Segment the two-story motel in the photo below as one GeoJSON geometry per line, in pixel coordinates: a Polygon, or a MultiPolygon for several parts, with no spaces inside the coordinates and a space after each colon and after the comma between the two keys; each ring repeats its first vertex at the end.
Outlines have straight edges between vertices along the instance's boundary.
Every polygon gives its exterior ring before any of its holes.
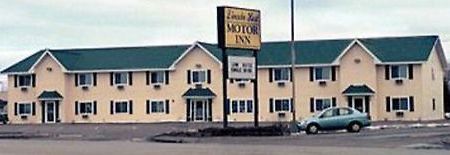
{"type": "MultiPolygon", "coordinates": [[[[1,72],[8,75],[8,113],[12,123],[53,123],[58,122],[75,123],[132,122],[162,122],[221,121],[223,112],[222,91],[221,52],[216,44],[196,42],[188,45],[110,48],[72,49],[46,49],[37,52],[1,72]]],[[[373,120],[430,120],[443,118],[443,81],[446,62],[441,44],[438,36],[416,36],[412,37],[395,37],[296,41],[297,59],[294,72],[290,68],[290,42],[264,42],[258,55],[259,117],[260,121],[286,121],[292,118],[292,78],[291,74],[295,74],[297,95],[295,102],[297,119],[305,118],[330,106],[349,106],[370,114],[373,120]]],[[[230,121],[253,121],[254,104],[253,97],[253,84],[249,81],[235,79],[228,82],[228,116],[230,121]]],[[[244,52],[230,49],[230,53],[239,54],[244,52]]]]}

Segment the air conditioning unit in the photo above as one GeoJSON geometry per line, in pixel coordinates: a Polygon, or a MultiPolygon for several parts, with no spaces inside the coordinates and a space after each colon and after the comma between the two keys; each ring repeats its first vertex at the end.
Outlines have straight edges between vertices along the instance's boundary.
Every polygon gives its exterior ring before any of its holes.
{"type": "Polygon", "coordinates": [[[161,84],[153,84],[153,87],[156,89],[160,89],[161,88],[161,84]]]}
{"type": "Polygon", "coordinates": [[[282,112],[280,113],[278,113],[278,118],[282,119],[286,118],[286,113],[282,112]]]}
{"type": "Polygon", "coordinates": [[[396,78],[395,83],[399,85],[403,84],[403,79],[397,79],[396,78]]]}
{"type": "Polygon", "coordinates": [[[404,116],[404,112],[402,111],[399,111],[395,112],[396,117],[399,118],[403,118],[404,116]]]}
{"type": "Polygon", "coordinates": [[[236,83],[239,85],[237,86],[241,87],[245,87],[246,83],[246,81],[240,81],[236,83]]]}
{"type": "Polygon", "coordinates": [[[322,86],[326,86],[327,82],[325,81],[319,81],[319,85],[322,86]]]}
{"type": "Polygon", "coordinates": [[[278,86],[283,87],[286,85],[286,82],[282,81],[278,82],[277,81],[278,86]]]}
{"type": "Polygon", "coordinates": [[[120,89],[124,89],[124,85],[121,84],[116,86],[118,87],[116,88],[120,89]]]}
{"type": "Polygon", "coordinates": [[[29,117],[26,115],[21,115],[20,117],[21,119],[25,120],[29,117]]]}
{"type": "Polygon", "coordinates": [[[82,86],[82,88],[81,86],[82,90],[88,90],[89,88],[89,86],[82,86]]]}
{"type": "Polygon", "coordinates": [[[84,119],[88,119],[89,117],[89,115],[87,114],[82,114],[82,118],[84,119]]]}
{"type": "Polygon", "coordinates": [[[28,89],[28,87],[20,87],[20,90],[23,91],[27,91],[28,89]]]}
{"type": "Polygon", "coordinates": [[[197,83],[196,85],[195,83],[195,88],[202,88],[202,84],[201,83],[197,83]]]}

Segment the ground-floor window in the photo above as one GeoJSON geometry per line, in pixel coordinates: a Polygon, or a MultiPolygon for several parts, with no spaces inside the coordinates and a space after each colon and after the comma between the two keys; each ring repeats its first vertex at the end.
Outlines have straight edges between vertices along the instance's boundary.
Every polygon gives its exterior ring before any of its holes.
{"type": "Polygon", "coordinates": [[[236,100],[232,100],[231,103],[232,113],[252,113],[253,111],[253,101],[251,100],[235,99],[236,100]]]}
{"type": "Polygon", "coordinates": [[[151,103],[150,110],[151,113],[165,113],[165,105],[164,101],[160,100],[162,101],[158,101],[155,100],[150,102],[151,103]]]}
{"type": "Polygon", "coordinates": [[[316,99],[315,100],[315,111],[321,111],[332,106],[332,103],[330,98],[318,98],[316,99]]]}
{"type": "Polygon", "coordinates": [[[128,101],[116,101],[115,104],[115,113],[128,113],[128,101]]]}
{"type": "Polygon", "coordinates": [[[405,111],[409,110],[409,101],[408,97],[400,97],[396,98],[392,98],[392,108],[394,111],[398,111],[405,110],[405,111]]]}
{"type": "Polygon", "coordinates": [[[283,112],[290,111],[290,99],[275,99],[274,102],[275,103],[275,107],[274,111],[277,112],[283,112]]]}
{"type": "Polygon", "coordinates": [[[21,115],[30,115],[31,113],[31,107],[32,109],[31,104],[32,103],[19,103],[18,106],[18,114],[21,115]]]}
{"type": "Polygon", "coordinates": [[[92,112],[92,106],[93,108],[92,103],[93,102],[80,102],[79,105],[79,112],[82,114],[91,114],[92,112]]]}

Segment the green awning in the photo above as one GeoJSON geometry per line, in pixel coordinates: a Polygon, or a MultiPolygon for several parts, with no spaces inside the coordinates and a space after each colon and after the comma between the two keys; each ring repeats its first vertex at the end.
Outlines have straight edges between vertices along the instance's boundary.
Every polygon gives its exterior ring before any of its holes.
{"type": "Polygon", "coordinates": [[[212,98],[216,96],[217,95],[208,88],[190,88],[190,89],[186,91],[183,95],[183,97],[188,98],[212,98]]]}
{"type": "Polygon", "coordinates": [[[343,94],[346,95],[371,95],[375,93],[371,88],[366,85],[351,85],[343,91],[343,94]]]}
{"type": "Polygon", "coordinates": [[[38,97],[39,100],[59,100],[63,98],[63,96],[56,91],[43,91],[38,97]]]}

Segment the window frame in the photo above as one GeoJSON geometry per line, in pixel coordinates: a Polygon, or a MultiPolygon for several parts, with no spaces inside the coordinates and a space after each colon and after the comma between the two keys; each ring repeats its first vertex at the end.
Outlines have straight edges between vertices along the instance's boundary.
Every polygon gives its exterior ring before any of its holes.
{"type": "MultiPolygon", "coordinates": [[[[273,68],[272,71],[273,81],[278,82],[286,82],[290,81],[291,75],[291,73],[290,68],[273,68]],[[287,70],[287,79],[280,79],[277,80],[276,71],[279,70],[287,70]]],[[[280,74],[283,73],[280,71],[280,74]]],[[[280,77],[280,78],[282,77],[281,74],[280,77]]]]}
{"type": "Polygon", "coordinates": [[[276,112],[290,112],[292,108],[291,105],[292,105],[291,103],[291,99],[289,98],[274,98],[273,101],[273,105],[274,103],[273,108],[274,108],[273,111],[276,112]],[[283,101],[287,100],[288,108],[287,110],[282,108],[285,106],[281,105],[281,109],[279,110],[277,110],[277,101],[279,101],[279,100],[283,101]]]}
{"type": "Polygon", "coordinates": [[[17,103],[17,108],[19,108],[14,110],[17,110],[17,114],[20,116],[31,116],[32,114],[32,107],[33,109],[32,104],[32,102],[21,102],[17,103]],[[21,113],[20,109],[21,105],[28,106],[29,106],[29,113],[21,113]]]}
{"type": "Polygon", "coordinates": [[[254,106],[253,99],[246,98],[248,99],[242,98],[238,98],[234,99],[231,99],[230,102],[231,103],[230,107],[231,111],[230,113],[235,114],[246,114],[253,113],[254,110],[253,109],[254,106]],[[241,102],[245,103],[244,104],[243,112],[241,112],[241,102]],[[251,104],[251,108],[249,108],[249,101],[251,104]],[[235,102],[236,102],[236,106],[232,104],[235,102]],[[236,108],[236,111],[234,111],[234,108],[236,108]],[[249,109],[251,109],[250,113],[249,110],[249,109]]]}
{"type": "Polygon", "coordinates": [[[95,102],[90,100],[88,101],[78,101],[78,109],[77,109],[80,114],[83,115],[89,115],[93,114],[94,109],[93,111],[94,106],[93,102],[95,102]],[[81,105],[83,104],[90,104],[90,108],[91,108],[89,113],[83,112],[82,112],[81,108],[82,110],[81,105]]]}
{"type": "Polygon", "coordinates": [[[123,86],[128,84],[129,80],[129,73],[127,72],[114,72],[113,75],[113,84],[116,86],[123,86]],[[119,74],[125,74],[125,82],[121,83],[117,83],[116,79],[116,75],[117,75],[119,74]]]}
{"type": "Polygon", "coordinates": [[[165,100],[155,99],[151,99],[153,100],[149,100],[149,104],[150,104],[148,108],[150,109],[148,109],[150,113],[151,114],[165,114],[167,109],[165,100]],[[160,103],[158,102],[162,103],[163,110],[161,111],[153,111],[152,105],[154,104],[152,103],[160,103]]]}
{"type": "Polygon", "coordinates": [[[395,112],[400,111],[398,112],[405,111],[410,111],[410,100],[409,96],[394,96],[396,97],[391,97],[391,106],[390,104],[392,111],[397,111],[395,112]],[[402,99],[406,99],[407,103],[407,109],[402,109],[401,102],[402,99]],[[394,100],[395,100],[398,99],[399,101],[399,109],[394,109],[394,100]]]}
{"type": "Polygon", "coordinates": [[[152,71],[154,72],[150,72],[150,76],[149,78],[150,84],[155,85],[164,84],[166,81],[167,80],[166,75],[164,71],[152,71]],[[156,82],[153,82],[153,74],[160,75],[158,74],[162,74],[162,81],[160,82],[158,82],[158,78],[156,78],[156,82]]]}
{"type": "Polygon", "coordinates": [[[114,114],[129,114],[130,108],[129,109],[130,104],[129,106],[130,102],[127,100],[115,100],[114,103],[114,114]],[[117,106],[118,108],[117,104],[119,103],[122,103],[125,102],[126,104],[126,111],[117,112],[117,106]]]}
{"type": "Polygon", "coordinates": [[[190,77],[193,84],[203,84],[207,82],[207,76],[208,72],[207,74],[207,69],[194,69],[196,70],[191,70],[191,74],[189,75],[192,77],[190,77]],[[194,77],[194,72],[204,72],[204,78],[203,80],[205,81],[201,81],[195,82],[194,77]]]}
{"type": "Polygon", "coordinates": [[[314,101],[314,110],[315,112],[320,111],[322,111],[329,108],[333,107],[333,103],[331,102],[333,102],[332,97],[318,97],[316,98],[315,96],[314,101]],[[322,105],[321,109],[322,108],[321,110],[317,110],[317,102],[318,100],[322,100],[322,105]],[[329,107],[323,108],[324,103],[323,100],[329,100],[329,107]]]}
{"type": "Polygon", "coordinates": [[[94,79],[93,81],[94,76],[93,73],[81,73],[77,75],[78,77],[78,85],[82,87],[85,86],[93,86],[94,79]],[[83,75],[90,75],[90,84],[81,84],[82,79],[81,76],[83,75]]]}
{"type": "Polygon", "coordinates": [[[406,64],[400,64],[396,65],[390,65],[390,69],[389,73],[390,75],[389,77],[394,80],[399,80],[408,79],[409,71],[409,66],[406,64]],[[400,67],[402,66],[406,68],[405,71],[405,77],[401,77],[400,74],[400,67]],[[393,67],[398,67],[398,77],[393,77],[393,67]]]}
{"type": "Polygon", "coordinates": [[[313,76],[314,81],[331,81],[332,79],[332,67],[330,66],[322,66],[320,67],[314,67],[313,70],[313,76]],[[322,71],[322,75],[321,79],[318,79],[318,77],[316,75],[318,69],[321,69],[322,71]],[[328,69],[328,78],[323,78],[324,68],[328,69]]]}
{"type": "Polygon", "coordinates": [[[22,75],[17,75],[17,80],[16,78],[17,86],[20,88],[27,88],[32,87],[33,79],[32,74],[20,74],[22,75]],[[30,81],[29,79],[29,85],[21,85],[20,79],[24,77],[27,77],[25,76],[29,77],[30,81]]]}

